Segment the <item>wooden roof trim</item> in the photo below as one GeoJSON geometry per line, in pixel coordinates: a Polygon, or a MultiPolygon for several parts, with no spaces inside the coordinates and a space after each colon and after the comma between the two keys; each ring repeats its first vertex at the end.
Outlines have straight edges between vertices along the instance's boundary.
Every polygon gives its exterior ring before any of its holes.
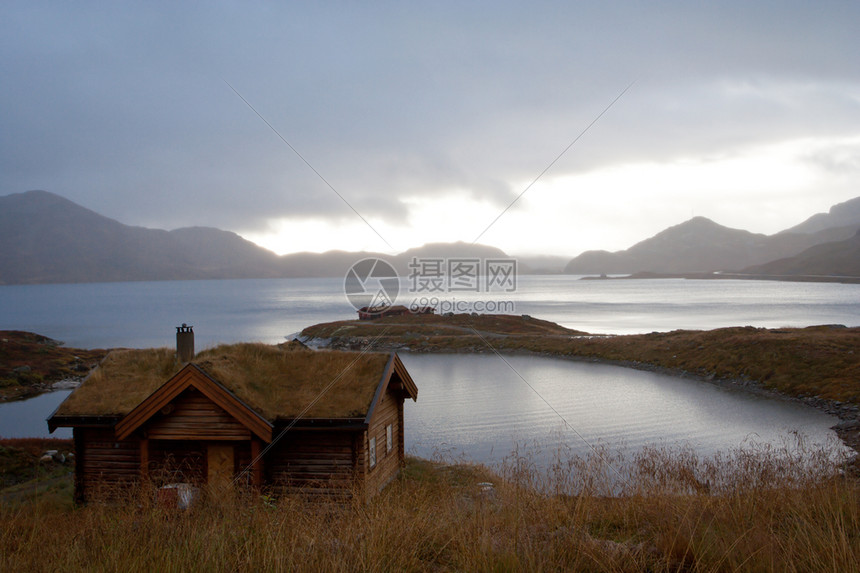
{"type": "Polygon", "coordinates": [[[272,425],[240,400],[230,391],[194,364],[189,363],[137,406],[115,425],[117,439],[124,439],[144,424],[182,392],[190,387],[194,387],[263,440],[270,442],[272,438],[272,425]]]}
{"type": "Polygon", "coordinates": [[[60,416],[55,414],[47,419],[50,434],[60,427],[103,427],[112,428],[121,416],[111,415],[106,415],[90,416],[82,415],[60,416]]]}
{"type": "Polygon", "coordinates": [[[397,373],[399,377],[402,381],[407,394],[414,400],[417,400],[417,387],[397,354],[392,352],[387,363],[375,392],[373,399],[364,420],[364,424],[369,424],[376,406],[384,392],[387,390],[389,383],[393,374],[397,373]]]}
{"type": "Polygon", "coordinates": [[[127,437],[189,386],[192,371],[189,363],[134,408],[122,419],[115,425],[116,438],[121,440],[127,437]]]}
{"type": "Polygon", "coordinates": [[[394,356],[395,360],[394,364],[396,372],[400,378],[406,391],[408,396],[414,400],[412,401],[417,401],[418,393],[418,388],[414,381],[402,362],[399,356],[395,353],[394,356]]]}
{"type": "Polygon", "coordinates": [[[365,417],[364,422],[365,424],[369,424],[376,406],[383,392],[386,387],[394,368],[394,360],[397,354],[393,352],[390,355],[385,368],[378,384],[369,408],[365,417]]]}
{"type": "Polygon", "coordinates": [[[190,364],[196,371],[212,384],[196,388],[222,408],[264,441],[268,442],[272,441],[273,425],[231,391],[201,368],[195,364],[190,364]]]}

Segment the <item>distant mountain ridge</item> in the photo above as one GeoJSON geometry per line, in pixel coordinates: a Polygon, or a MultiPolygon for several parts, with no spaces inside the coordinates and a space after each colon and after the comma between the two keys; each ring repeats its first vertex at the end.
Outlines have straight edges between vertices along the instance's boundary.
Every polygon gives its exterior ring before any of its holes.
{"type": "Polygon", "coordinates": [[[408,262],[413,257],[507,257],[504,252],[493,247],[463,243],[438,243],[412,249],[395,256],[371,252],[332,251],[325,253],[297,253],[280,256],[251,242],[232,232],[208,227],[189,227],[170,231],[129,226],[99,214],[60,196],[46,191],[30,191],[0,197],[0,284],[66,283],[249,278],[344,277],[348,268],[363,257],[375,257],[388,260],[404,275],[408,273],[408,262]]]}
{"type": "Polygon", "coordinates": [[[571,260],[564,269],[567,274],[629,274],[645,272],[662,273],[690,273],[720,271],[732,271],[792,256],[815,245],[850,238],[860,227],[860,212],[852,225],[822,229],[812,233],[786,232],[771,235],[755,234],[748,231],[728,228],[703,217],[697,217],[667,229],[650,238],[640,242],[626,250],[614,252],[602,251],[588,251],[571,260]]]}
{"type": "Polygon", "coordinates": [[[89,210],[57,195],[42,191],[32,191],[0,198],[0,284],[86,282],[223,278],[240,278],[250,273],[262,276],[276,276],[270,269],[279,260],[276,255],[230,232],[199,227],[168,231],[128,226],[89,210]]]}
{"type": "Polygon", "coordinates": [[[849,227],[857,225],[860,220],[860,197],[858,197],[832,206],[827,213],[819,213],[812,216],[803,222],[782,232],[783,233],[815,233],[826,229],[840,227],[849,227]]]}
{"type": "Polygon", "coordinates": [[[783,276],[817,276],[856,277],[860,276],[860,230],[854,235],[846,240],[823,243],[815,245],[794,256],[743,269],[741,273],[783,276]]]}
{"type": "MultiPolygon", "coordinates": [[[[297,253],[279,256],[231,232],[207,227],[190,227],[170,231],[125,225],[47,191],[32,191],[0,197],[0,284],[19,284],[243,278],[344,277],[348,268],[362,258],[377,257],[391,262],[401,276],[408,276],[411,258],[518,258],[518,274],[532,273],[524,258],[541,270],[546,263],[558,264],[552,257],[511,257],[496,247],[463,243],[432,243],[394,255],[372,252],[331,251],[324,253],[297,253]]],[[[859,276],[856,232],[860,229],[860,197],[840,204],[788,230],[769,236],[725,227],[701,216],[671,227],[621,252],[587,251],[569,261],[563,271],[570,274],[689,273],[723,271],[794,276],[808,275],[859,276]]]]}

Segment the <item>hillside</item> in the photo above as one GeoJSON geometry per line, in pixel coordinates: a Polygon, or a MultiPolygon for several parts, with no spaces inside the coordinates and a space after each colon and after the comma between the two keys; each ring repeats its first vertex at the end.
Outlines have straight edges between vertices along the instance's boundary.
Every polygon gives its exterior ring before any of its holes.
{"type": "MultiPolygon", "coordinates": [[[[409,274],[408,262],[414,257],[437,258],[508,258],[505,253],[493,247],[463,243],[435,243],[412,249],[393,256],[381,253],[336,251],[321,253],[298,253],[279,256],[231,232],[207,227],[182,228],[171,231],[130,226],[101,215],[55,194],[43,191],[30,191],[0,197],[0,284],[16,284],[258,278],[315,277],[343,277],[350,266],[362,258],[377,257],[390,261],[403,277],[409,274]]],[[[526,266],[520,265],[519,272],[527,272],[526,266]]]]}
{"type": "Polygon", "coordinates": [[[755,234],[748,231],[728,228],[703,217],[697,217],[667,229],[650,238],[640,242],[626,250],[614,252],[600,251],[588,251],[571,260],[564,269],[567,274],[628,274],[645,272],[662,273],[688,273],[735,270],[791,256],[819,243],[849,238],[860,226],[860,219],[852,226],[826,229],[813,233],[781,233],[774,235],[755,234]]]}
{"type": "MultiPolygon", "coordinates": [[[[402,278],[410,275],[409,262],[414,258],[437,259],[451,258],[496,259],[516,258],[518,275],[561,270],[568,274],[701,273],[747,269],[793,257],[816,245],[849,240],[860,228],[860,198],[837,205],[827,214],[818,214],[792,229],[769,236],[723,226],[701,216],[669,228],[620,252],[587,251],[563,265],[558,258],[545,256],[511,257],[496,247],[465,243],[432,243],[393,255],[373,252],[330,251],[323,253],[302,252],[279,256],[229,231],[205,227],[182,228],[171,231],[130,226],[99,214],[49,192],[32,191],[0,197],[0,284],[15,284],[261,278],[344,277],[350,266],[362,258],[378,257],[391,262],[402,278]]],[[[827,249],[791,263],[792,267],[781,274],[789,276],[842,273],[850,268],[850,255],[823,255],[827,249]],[[841,256],[847,258],[847,264],[827,265],[841,256]]],[[[789,262],[773,266],[774,272],[789,262]]]]}
{"type": "Polygon", "coordinates": [[[815,233],[829,228],[849,226],[854,226],[860,223],[860,197],[832,206],[827,213],[819,213],[812,216],[805,221],[795,226],[785,230],[783,233],[815,233]]]}
{"type": "Polygon", "coordinates": [[[742,273],[790,276],[804,275],[809,276],[823,275],[830,276],[855,277],[860,276],[860,230],[852,237],[845,240],[816,245],[794,256],[776,260],[771,262],[746,268],[742,273]]]}
{"type": "Polygon", "coordinates": [[[0,197],[0,284],[83,282],[225,278],[236,278],[248,276],[276,276],[277,255],[259,247],[233,233],[209,228],[192,228],[169,231],[129,226],[98,214],[57,195],[41,190],[0,197]]]}

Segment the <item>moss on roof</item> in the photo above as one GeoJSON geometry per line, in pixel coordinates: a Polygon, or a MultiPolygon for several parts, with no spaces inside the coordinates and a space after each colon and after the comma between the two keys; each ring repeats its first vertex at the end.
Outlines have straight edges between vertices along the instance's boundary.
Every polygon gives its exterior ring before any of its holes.
{"type": "MultiPolygon", "coordinates": [[[[197,354],[193,362],[265,418],[271,421],[294,418],[302,414],[302,418],[354,418],[366,415],[389,358],[388,354],[374,353],[306,351],[252,343],[217,346],[197,354]],[[317,400],[324,388],[334,382],[322,398],[317,400]]],[[[177,362],[172,348],[113,351],[90,377],[62,403],[56,412],[56,416],[124,416],[178,372],[183,365],[177,362]]]]}

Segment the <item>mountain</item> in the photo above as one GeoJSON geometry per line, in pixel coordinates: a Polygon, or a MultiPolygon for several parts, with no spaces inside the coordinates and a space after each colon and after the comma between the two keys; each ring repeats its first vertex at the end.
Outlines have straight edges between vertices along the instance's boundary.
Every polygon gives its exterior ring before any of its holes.
{"type": "Polygon", "coordinates": [[[376,257],[390,261],[402,276],[408,276],[411,258],[510,258],[502,251],[493,247],[463,243],[433,243],[394,255],[370,252],[331,251],[324,253],[298,253],[279,256],[231,232],[207,227],[190,227],[170,231],[129,226],[94,212],[55,194],[43,191],[31,191],[0,197],[0,284],[54,283],[243,278],[312,277],[344,277],[350,266],[362,258],[376,257]]]}
{"type": "MultiPolygon", "coordinates": [[[[394,255],[370,252],[331,251],[324,253],[298,253],[279,256],[231,232],[208,227],[191,227],[169,231],[124,225],[47,191],[32,191],[0,197],[0,284],[287,277],[344,277],[349,267],[362,258],[379,257],[392,263],[401,276],[410,276],[409,262],[413,259],[513,259],[495,247],[465,243],[432,243],[394,255]]],[[[770,236],[725,227],[701,216],[667,229],[621,252],[588,251],[569,261],[564,268],[570,274],[690,273],[771,267],[776,274],[851,274],[852,238],[860,228],[860,197],[833,207],[828,214],[819,214],[795,227],[770,236]],[[812,246],[831,245],[808,251],[812,246]]],[[[517,259],[517,274],[533,273],[529,264],[558,263],[549,258],[517,259]]]]}
{"type": "MultiPolygon", "coordinates": [[[[330,251],[323,253],[299,253],[284,255],[282,266],[283,276],[296,277],[308,276],[325,277],[343,277],[351,265],[364,258],[378,258],[389,262],[400,276],[410,276],[410,262],[414,259],[434,260],[445,259],[508,259],[512,258],[500,249],[486,245],[455,242],[453,243],[429,243],[420,247],[416,247],[395,255],[375,252],[366,252],[330,251]]],[[[529,267],[520,265],[517,272],[529,272],[529,267]]]]}
{"type": "Polygon", "coordinates": [[[842,203],[832,206],[828,213],[819,213],[812,216],[802,223],[782,232],[784,233],[815,233],[829,228],[854,226],[860,224],[860,196],[842,203]]]}
{"type": "Polygon", "coordinates": [[[746,268],[741,272],[747,274],[756,274],[794,276],[819,276],[860,277],[860,230],[855,235],[845,240],[820,244],[810,247],[797,255],[746,268]]]}
{"type": "Polygon", "coordinates": [[[279,264],[280,276],[292,278],[315,277],[344,277],[351,266],[358,261],[365,258],[379,258],[390,261],[391,257],[383,253],[369,252],[353,252],[338,250],[334,250],[321,253],[305,252],[283,255],[279,264]]]}
{"type": "Polygon", "coordinates": [[[0,197],[0,284],[75,282],[95,282],[217,278],[237,278],[247,276],[276,276],[278,256],[230,232],[198,227],[168,231],[129,226],[98,214],[57,195],[41,190],[0,197]]]}
{"type": "Polygon", "coordinates": [[[612,252],[602,251],[588,251],[570,261],[564,271],[573,274],[624,274],[640,272],[681,273],[736,269],[791,255],[811,245],[814,239],[804,235],[786,234],[777,239],[764,235],[725,227],[703,217],[697,217],[667,229],[623,251],[612,252]]]}

